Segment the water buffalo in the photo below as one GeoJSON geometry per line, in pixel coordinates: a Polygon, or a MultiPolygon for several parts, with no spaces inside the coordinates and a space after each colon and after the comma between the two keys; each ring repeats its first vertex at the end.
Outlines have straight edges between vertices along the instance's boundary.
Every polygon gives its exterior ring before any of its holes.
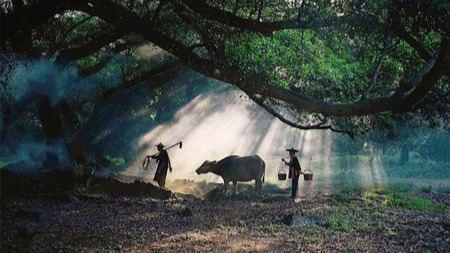
{"type": "Polygon", "coordinates": [[[215,161],[205,161],[196,171],[197,174],[203,174],[211,172],[222,177],[224,181],[224,185],[225,193],[227,192],[229,181],[233,182],[234,190],[237,193],[237,181],[248,181],[255,180],[255,190],[260,192],[264,181],[265,171],[265,163],[259,156],[255,155],[253,156],[247,156],[243,157],[237,156],[229,156],[217,162],[215,161]]]}

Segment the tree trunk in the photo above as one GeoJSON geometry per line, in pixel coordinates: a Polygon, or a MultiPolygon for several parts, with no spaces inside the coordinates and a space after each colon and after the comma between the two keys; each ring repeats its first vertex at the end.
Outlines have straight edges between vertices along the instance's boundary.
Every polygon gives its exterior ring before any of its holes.
{"type": "Polygon", "coordinates": [[[76,128],[79,123],[78,119],[74,111],[70,106],[65,100],[63,100],[59,103],[58,108],[58,110],[61,117],[63,127],[65,132],[73,132],[76,128]]]}
{"type": "Polygon", "coordinates": [[[9,105],[5,105],[1,112],[0,125],[0,143],[2,143],[6,140],[7,134],[7,125],[10,123],[11,119],[12,111],[10,106],[9,105]]]}
{"type": "Polygon", "coordinates": [[[404,164],[408,162],[409,161],[409,157],[410,153],[409,154],[409,149],[408,145],[404,144],[401,149],[400,158],[400,164],[404,164]]]}
{"type": "Polygon", "coordinates": [[[38,116],[42,125],[43,130],[48,141],[49,140],[55,140],[59,137],[62,132],[62,122],[58,112],[51,104],[50,100],[47,96],[37,95],[37,106],[38,116]]]}

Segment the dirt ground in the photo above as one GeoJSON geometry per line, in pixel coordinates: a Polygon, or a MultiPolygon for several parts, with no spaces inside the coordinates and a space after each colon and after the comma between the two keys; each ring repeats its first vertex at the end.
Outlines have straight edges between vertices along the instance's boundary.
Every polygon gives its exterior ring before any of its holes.
{"type": "Polygon", "coordinates": [[[2,208],[1,219],[1,252],[449,252],[450,224],[450,194],[426,192],[404,192],[401,196],[385,191],[361,191],[340,193],[329,196],[319,196],[294,202],[287,198],[288,193],[284,191],[266,191],[262,195],[256,195],[250,191],[229,197],[218,195],[212,200],[203,200],[189,197],[167,200],[156,200],[144,197],[120,197],[94,196],[88,199],[76,201],[51,200],[45,196],[7,201],[2,208]],[[294,212],[310,222],[297,226],[289,226],[282,223],[283,217],[294,212]]]}

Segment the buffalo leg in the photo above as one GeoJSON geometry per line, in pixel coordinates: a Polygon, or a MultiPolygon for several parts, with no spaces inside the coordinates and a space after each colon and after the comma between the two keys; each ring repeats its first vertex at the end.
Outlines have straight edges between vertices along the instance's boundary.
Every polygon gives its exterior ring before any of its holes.
{"type": "Polygon", "coordinates": [[[235,196],[238,192],[237,185],[238,187],[237,181],[233,181],[233,194],[235,194],[235,196]]]}
{"type": "Polygon", "coordinates": [[[259,179],[255,179],[255,191],[257,192],[261,192],[262,188],[262,181],[259,177],[259,179]]]}
{"type": "Polygon", "coordinates": [[[224,179],[224,194],[226,195],[227,194],[229,181],[224,179]]]}

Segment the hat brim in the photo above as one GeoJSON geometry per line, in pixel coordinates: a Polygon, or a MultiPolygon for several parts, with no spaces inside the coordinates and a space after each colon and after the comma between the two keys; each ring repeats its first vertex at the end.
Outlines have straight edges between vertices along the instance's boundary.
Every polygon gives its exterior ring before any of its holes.
{"type": "Polygon", "coordinates": [[[289,148],[291,149],[286,149],[286,151],[292,152],[297,153],[295,152],[299,152],[299,151],[293,148],[289,148]]]}

